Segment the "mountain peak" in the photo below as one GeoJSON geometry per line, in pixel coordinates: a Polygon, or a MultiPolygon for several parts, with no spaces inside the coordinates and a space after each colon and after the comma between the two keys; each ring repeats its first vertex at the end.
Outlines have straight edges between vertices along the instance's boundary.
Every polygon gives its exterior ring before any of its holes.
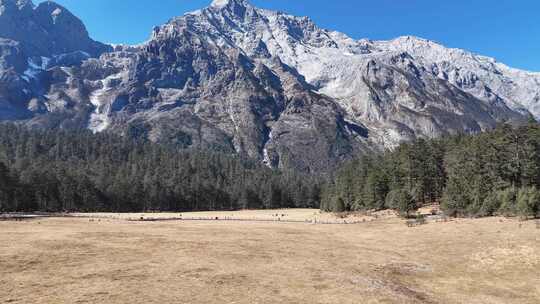
{"type": "Polygon", "coordinates": [[[29,13],[28,12],[33,10],[34,6],[31,0],[0,0],[0,15],[3,15],[5,13],[11,14],[15,13],[15,14],[23,12],[29,13]]]}
{"type": "Polygon", "coordinates": [[[0,0],[0,37],[6,38],[20,42],[22,47],[27,55],[32,56],[41,56],[50,57],[54,55],[69,53],[77,51],[83,51],[97,57],[104,52],[110,50],[110,47],[94,41],[89,36],[85,26],[80,19],[79,19],[62,6],[52,1],[41,2],[36,8],[31,0],[0,0]]]}
{"type": "Polygon", "coordinates": [[[248,0],[213,0],[213,1],[210,6],[216,8],[222,8],[234,5],[236,6],[240,6],[245,7],[250,6],[250,4],[248,0]]]}

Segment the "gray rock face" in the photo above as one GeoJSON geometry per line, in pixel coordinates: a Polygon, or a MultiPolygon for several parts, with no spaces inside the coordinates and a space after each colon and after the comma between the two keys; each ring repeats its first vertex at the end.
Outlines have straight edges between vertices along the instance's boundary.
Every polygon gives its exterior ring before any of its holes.
{"type": "Polygon", "coordinates": [[[26,68],[27,64],[26,58],[18,42],[0,38],[0,119],[5,120],[22,119],[30,117],[24,106],[25,102],[30,98],[30,86],[20,76],[26,68]]]}
{"type": "Polygon", "coordinates": [[[433,137],[460,132],[478,132],[494,127],[498,121],[524,122],[530,111],[537,114],[539,85],[537,74],[513,70],[463,51],[459,52],[416,38],[400,38],[394,41],[354,40],[340,33],[320,29],[311,20],[256,8],[244,0],[216,0],[208,7],[174,19],[162,26],[155,28],[149,41],[141,46],[118,46],[112,51],[103,53],[107,48],[90,40],[84,26],[66,10],[54,4],[42,4],[36,8],[28,1],[0,0],[0,35],[7,38],[0,41],[0,89],[0,119],[17,119],[30,126],[39,127],[88,128],[96,132],[110,131],[129,136],[140,136],[189,148],[208,148],[237,153],[259,160],[272,167],[293,168],[309,172],[327,171],[352,155],[394,147],[400,142],[418,137],[433,137]],[[34,30],[44,32],[50,37],[67,40],[54,47],[29,34],[34,30]],[[3,29],[7,17],[16,15],[25,20],[20,27],[3,29]],[[73,24],[65,35],[60,29],[73,24]]]}
{"type": "MultiPolygon", "coordinates": [[[[37,7],[29,0],[0,0],[0,120],[17,120],[34,118],[38,115],[49,113],[49,117],[37,117],[38,121],[47,122],[53,121],[57,124],[64,125],[72,125],[71,121],[61,122],[62,115],[54,115],[55,109],[69,110],[69,103],[64,103],[64,100],[55,100],[58,96],[50,91],[61,66],[69,66],[78,65],[90,57],[96,57],[105,52],[111,51],[112,47],[96,42],[89,38],[88,33],[82,22],[61,6],[51,1],[43,2],[37,7]]],[[[44,126],[50,126],[49,122],[44,126]]],[[[66,93],[57,93],[62,95],[66,93]]]]}
{"type": "Polygon", "coordinates": [[[52,57],[53,55],[69,53],[77,51],[83,51],[94,57],[112,49],[111,47],[95,41],[89,38],[87,30],[80,20],[63,7],[51,1],[42,2],[36,8],[30,0],[0,0],[0,37],[15,40],[20,42],[25,52],[29,56],[39,56],[52,57]]]}

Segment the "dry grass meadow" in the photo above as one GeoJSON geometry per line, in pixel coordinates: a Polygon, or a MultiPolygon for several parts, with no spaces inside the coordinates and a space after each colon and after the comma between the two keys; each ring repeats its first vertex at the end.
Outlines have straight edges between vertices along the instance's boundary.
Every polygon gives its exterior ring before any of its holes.
{"type": "MultiPolygon", "coordinates": [[[[53,218],[0,222],[0,303],[277,303],[464,303],[471,304],[502,303],[540,304],[540,232],[535,223],[498,218],[472,220],[466,219],[408,228],[401,219],[391,216],[380,216],[352,225],[326,225],[303,223],[232,221],[180,221],[132,222],[124,219],[141,215],[101,215],[90,218],[53,218]]],[[[181,216],[195,218],[204,216],[260,218],[273,217],[264,211],[238,214],[213,213],[181,216]]],[[[287,210],[288,217],[308,221],[316,217],[322,220],[332,220],[314,210],[287,210]]]]}

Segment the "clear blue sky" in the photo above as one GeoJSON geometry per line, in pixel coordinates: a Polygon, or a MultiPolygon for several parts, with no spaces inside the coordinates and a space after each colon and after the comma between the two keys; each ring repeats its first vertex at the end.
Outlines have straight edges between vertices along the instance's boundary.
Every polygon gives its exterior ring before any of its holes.
{"type": "MultiPolygon", "coordinates": [[[[354,38],[389,39],[404,35],[413,35],[437,41],[451,47],[463,48],[484,55],[492,57],[511,66],[534,71],[540,71],[540,0],[333,0],[251,0],[255,6],[284,11],[295,15],[311,17],[321,27],[341,31],[354,38]]],[[[162,24],[172,17],[207,6],[212,0],[57,0],[85,22],[92,37],[102,42],[135,44],[145,41],[149,35],[153,26],[162,24]]]]}

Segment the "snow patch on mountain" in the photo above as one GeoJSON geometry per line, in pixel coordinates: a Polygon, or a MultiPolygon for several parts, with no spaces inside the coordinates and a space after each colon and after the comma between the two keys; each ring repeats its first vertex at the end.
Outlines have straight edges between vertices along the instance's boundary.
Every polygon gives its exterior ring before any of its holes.
{"type": "Polygon", "coordinates": [[[211,7],[213,7],[220,8],[228,5],[230,1],[228,0],[215,0],[211,3],[211,7]]]}
{"type": "Polygon", "coordinates": [[[22,76],[20,77],[23,78],[26,82],[30,82],[35,79],[36,79],[39,74],[47,69],[48,65],[50,61],[50,58],[46,57],[42,57],[38,60],[41,62],[37,62],[32,58],[28,58],[27,62],[28,66],[28,68],[24,71],[22,76]]]}
{"type": "Polygon", "coordinates": [[[492,58],[481,56],[459,49],[447,48],[435,42],[411,36],[406,36],[387,41],[355,40],[342,33],[321,29],[306,17],[297,17],[279,12],[256,8],[242,0],[215,0],[209,9],[203,10],[199,15],[199,20],[191,20],[193,25],[216,33],[217,41],[222,45],[232,45],[240,48],[251,57],[262,56],[267,52],[273,57],[277,57],[284,63],[293,67],[322,93],[335,98],[365,97],[367,88],[361,83],[363,69],[370,60],[386,61],[401,54],[408,54],[420,70],[426,71],[454,85],[487,103],[503,102],[516,111],[525,114],[529,111],[540,119],[540,73],[533,73],[510,68],[492,58]]]}
{"type": "Polygon", "coordinates": [[[90,94],[89,98],[90,102],[94,107],[94,111],[91,113],[89,121],[88,128],[95,133],[103,132],[110,126],[111,122],[109,117],[110,113],[111,96],[110,93],[115,87],[119,83],[127,76],[127,71],[123,71],[116,74],[111,75],[102,80],[97,81],[97,85],[99,88],[90,94]]]}
{"type": "Polygon", "coordinates": [[[488,101],[492,101],[498,98],[503,99],[506,104],[516,111],[524,112],[529,111],[540,119],[540,73],[530,72],[511,68],[492,58],[475,54],[461,49],[449,48],[433,41],[411,36],[405,36],[388,41],[379,41],[374,43],[377,48],[389,50],[407,52],[423,65],[425,69],[442,79],[446,80],[479,98],[488,101]]]}
{"type": "MultiPolygon", "coordinates": [[[[393,147],[404,141],[420,136],[434,137],[464,129],[474,133],[487,128],[498,120],[520,120],[519,115],[527,115],[529,110],[537,116],[540,112],[537,94],[539,84],[531,85],[534,77],[501,68],[493,59],[475,55],[462,50],[446,48],[431,41],[409,36],[387,41],[355,40],[342,33],[319,28],[310,18],[293,16],[285,13],[256,8],[243,0],[216,0],[207,8],[174,19],[170,22],[155,29],[149,45],[159,41],[167,41],[188,33],[204,44],[217,48],[227,53],[240,50],[248,59],[271,68],[276,61],[292,68],[318,93],[332,98],[345,112],[345,117],[356,124],[365,125],[372,135],[372,140],[381,146],[393,147]]],[[[232,115],[231,120],[237,131],[240,127],[236,118],[232,115]]],[[[262,157],[266,158],[268,151],[262,150],[262,157]]]]}

